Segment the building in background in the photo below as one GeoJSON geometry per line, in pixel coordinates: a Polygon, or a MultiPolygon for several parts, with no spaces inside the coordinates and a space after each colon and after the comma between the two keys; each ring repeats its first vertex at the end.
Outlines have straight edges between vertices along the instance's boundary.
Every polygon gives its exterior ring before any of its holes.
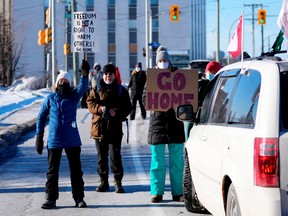
{"type": "MultiPolygon", "coordinates": [[[[146,45],[145,12],[145,0],[74,0],[76,4],[76,11],[95,11],[99,20],[97,31],[99,35],[99,40],[100,52],[94,53],[87,53],[87,59],[92,66],[96,61],[103,65],[112,62],[120,68],[121,76],[124,83],[129,81],[131,71],[137,62],[142,62],[143,69],[146,69],[146,60],[143,54],[143,49],[146,45]]],[[[172,56],[177,55],[173,59],[175,64],[177,59],[181,59],[181,64],[185,65],[187,60],[187,67],[190,60],[199,59],[206,59],[206,21],[205,0],[148,0],[152,23],[152,38],[150,43],[155,42],[167,47],[172,56]],[[170,21],[170,9],[172,5],[178,5],[180,10],[179,21],[170,21]]],[[[21,57],[19,65],[21,65],[17,73],[24,73],[33,76],[46,75],[47,65],[52,64],[47,58],[50,45],[40,46],[37,43],[38,31],[47,27],[45,23],[45,15],[48,4],[48,0],[10,0],[13,2],[11,11],[12,11],[13,26],[17,31],[15,36],[18,43],[23,43],[24,47],[24,51],[21,57]]],[[[59,0],[55,2],[56,18],[56,27],[55,31],[56,39],[56,66],[57,70],[61,70],[65,69],[66,56],[64,55],[63,46],[71,37],[71,23],[67,14],[71,8],[71,0],[59,0]]],[[[68,62],[67,66],[70,73],[74,74],[73,69],[73,56],[71,53],[67,56],[68,62]]],[[[83,53],[79,53],[78,61],[80,62],[83,57],[83,53]]],[[[155,52],[153,55],[152,64],[155,65],[155,52]]]]}

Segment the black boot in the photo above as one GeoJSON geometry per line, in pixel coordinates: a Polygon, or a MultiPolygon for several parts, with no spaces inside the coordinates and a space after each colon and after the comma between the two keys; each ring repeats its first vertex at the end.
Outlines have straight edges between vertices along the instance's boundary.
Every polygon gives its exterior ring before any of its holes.
{"type": "Polygon", "coordinates": [[[103,177],[105,178],[100,177],[101,182],[97,189],[96,188],[96,192],[105,192],[109,190],[109,186],[108,177],[103,177]]]}
{"type": "Polygon", "coordinates": [[[115,176],[114,179],[115,192],[118,193],[124,193],[124,190],[122,184],[122,177],[124,176],[115,176]]]}
{"type": "Polygon", "coordinates": [[[146,111],[144,107],[142,108],[141,109],[141,115],[142,119],[146,119],[146,111]]]}
{"type": "Polygon", "coordinates": [[[44,209],[52,209],[56,207],[56,201],[54,200],[48,200],[48,199],[42,204],[41,208],[44,209]]]}

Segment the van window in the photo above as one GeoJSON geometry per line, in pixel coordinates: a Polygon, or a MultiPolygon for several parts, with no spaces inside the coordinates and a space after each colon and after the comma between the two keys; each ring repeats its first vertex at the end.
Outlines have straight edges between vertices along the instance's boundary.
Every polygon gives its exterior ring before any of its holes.
{"type": "Polygon", "coordinates": [[[216,83],[214,82],[212,81],[212,83],[211,81],[209,86],[208,84],[206,95],[205,93],[204,99],[201,106],[200,107],[200,114],[199,123],[207,123],[209,116],[210,107],[213,90],[214,89],[216,85],[212,85],[216,83]]]}
{"type": "Polygon", "coordinates": [[[219,80],[217,89],[215,94],[214,103],[212,110],[211,122],[214,123],[224,123],[227,115],[228,105],[230,99],[233,91],[233,88],[237,79],[237,76],[233,76],[229,77],[220,77],[220,80],[219,80]]]}
{"type": "Polygon", "coordinates": [[[281,110],[281,118],[282,126],[284,129],[288,129],[288,84],[287,86],[288,80],[288,72],[282,72],[280,76],[280,96],[281,104],[280,102],[281,110]]]}
{"type": "Polygon", "coordinates": [[[229,116],[228,123],[233,124],[248,124],[254,126],[255,122],[259,96],[261,81],[261,74],[257,71],[248,71],[247,74],[242,74],[236,88],[234,93],[230,111],[229,112],[229,116]]]}

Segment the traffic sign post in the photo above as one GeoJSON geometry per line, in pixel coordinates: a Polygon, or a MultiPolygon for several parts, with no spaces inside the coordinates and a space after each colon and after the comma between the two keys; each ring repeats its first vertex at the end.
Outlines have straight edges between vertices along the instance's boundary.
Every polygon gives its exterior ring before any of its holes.
{"type": "Polygon", "coordinates": [[[151,46],[153,51],[156,51],[160,45],[160,43],[154,41],[154,42],[147,44],[150,46],[151,46]]]}

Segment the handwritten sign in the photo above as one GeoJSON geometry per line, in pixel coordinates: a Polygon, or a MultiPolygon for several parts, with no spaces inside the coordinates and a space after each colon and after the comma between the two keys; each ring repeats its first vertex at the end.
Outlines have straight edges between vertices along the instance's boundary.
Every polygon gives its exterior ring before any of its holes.
{"type": "Polygon", "coordinates": [[[152,111],[165,111],[171,108],[175,108],[180,105],[187,104],[192,104],[195,110],[198,106],[198,71],[196,70],[180,69],[174,72],[170,72],[169,70],[161,69],[147,69],[147,74],[146,97],[146,109],[152,111]]]}
{"type": "Polygon", "coordinates": [[[97,41],[96,23],[97,15],[95,12],[74,12],[72,18],[72,36],[71,47],[74,53],[75,52],[97,52],[99,51],[99,47],[97,41]]]}

